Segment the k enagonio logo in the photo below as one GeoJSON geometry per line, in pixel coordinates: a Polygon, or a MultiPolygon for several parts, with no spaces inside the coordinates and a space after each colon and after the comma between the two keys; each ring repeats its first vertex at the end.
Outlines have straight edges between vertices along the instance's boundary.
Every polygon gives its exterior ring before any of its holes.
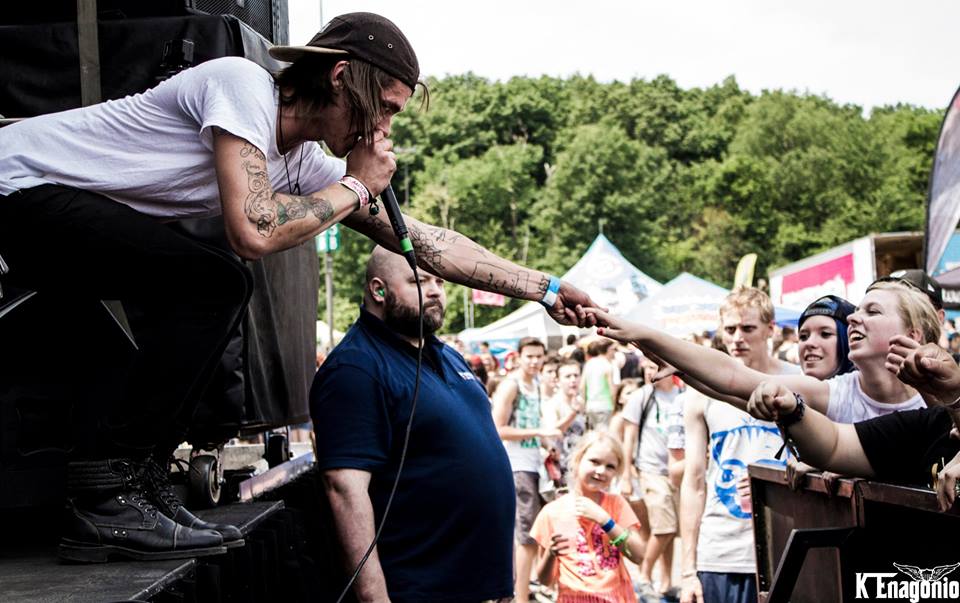
{"type": "Polygon", "coordinates": [[[901,573],[877,572],[856,572],[856,599],[874,599],[907,600],[913,603],[930,599],[960,599],[960,582],[947,578],[958,567],[960,563],[939,566],[929,569],[893,562],[893,566],[901,573]],[[909,580],[897,580],[903,575],[909,576],[909,580]]]}

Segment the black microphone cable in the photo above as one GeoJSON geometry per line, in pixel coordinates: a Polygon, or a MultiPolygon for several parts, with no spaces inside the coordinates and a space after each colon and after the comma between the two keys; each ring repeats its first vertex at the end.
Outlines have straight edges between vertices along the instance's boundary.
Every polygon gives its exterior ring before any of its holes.
{"type": "Polygon", "coordinates": [[[423,328],[424,307],[422,290],[414,250],[407,233],[407,229],[391,186],[389,185],[381,194],[390,221],[404,256],[413,271],[418,293],[418,339],[415,383],[410,412],[405,431],[404,439],[396,475],[379,524],[373,540],[335,603],[340,603],[352,587],[376,546],[380,538],[396,492],[405,462],[420,388],[423,347],[424,343],[423,328]]]}

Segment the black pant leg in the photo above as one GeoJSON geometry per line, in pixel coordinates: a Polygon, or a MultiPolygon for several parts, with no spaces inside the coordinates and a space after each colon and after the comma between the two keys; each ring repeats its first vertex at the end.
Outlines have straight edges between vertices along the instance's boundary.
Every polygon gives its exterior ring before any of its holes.
{"type": "Polygon", "coordinates": [[[160,222],[100,195],[60,186],[46,185],[0,198],[0,252],[11,267],[8,282],[27,288],[60,293],[66,299],[120,299],[139,308],[131,325],[139,348],[130,367],[122,367],[116,378],[124,380],[123,393],[114,400],[105,401],[105,411],[99,422],[97,455],[140,456],[150,452],[158,442],[166,440],[177,416],[189,416],[221,354],[249,299],[252,283],[248,269],[226,254],[178,234],[160,222]]]}

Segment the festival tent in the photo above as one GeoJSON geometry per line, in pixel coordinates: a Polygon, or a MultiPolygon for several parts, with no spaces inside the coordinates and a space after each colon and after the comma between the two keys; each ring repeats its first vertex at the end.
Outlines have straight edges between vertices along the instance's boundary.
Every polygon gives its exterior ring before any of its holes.
{"type": "MultiPolygon", "coordinates": [[[[330,344],[330,332],[328,324],[324,321],[320,320],[316,320],[316,343],[318,348],[327,349],[330,344]]],[[[339,343],[345,332],[334,329],[333,333],[334,343],[339,343]]]]}
{"type": "MultiPolygon", "coordinates": [[[[595,302],[617,314],[627,312],[648,297],[661,289],[662,285],[631,264],[605,236],[600,233],[581,258],[562,278],[586,292],[595,302]]],[[[512,313],[484,327],[466,330],[457,335],[469,346],[487,340],[493,349],[495,342],[504,347],[513,346],[521,337],[530,336],[539,338],[553,348],[558,347],[566,332],[578,332],[577,328],[562,327],[552,320],[539,303],[530,302],[512,313]]]]}
{"type": "MultiPolygon", "coordinates": [[[[729,294],[729,290],[685,272],[666,283],[659,291],[636,306],[625,315],[627,319],[658,328],[674,336],[682,337],[690,334],[716,330],[718,324],[719,308],[725,297],[729,294]]],[[[785,308],[775,307],[775,322],[781,326],[796,326],[801,313],[785,308]]]]}

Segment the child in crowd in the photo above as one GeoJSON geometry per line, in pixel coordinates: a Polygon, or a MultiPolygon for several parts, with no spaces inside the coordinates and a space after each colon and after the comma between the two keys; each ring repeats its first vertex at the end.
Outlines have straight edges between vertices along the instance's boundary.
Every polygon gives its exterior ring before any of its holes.
{"type": "Polygon", "coordinates": [[[559,591],[557,603],[636,603],[636,597],[623,555],[638,562],[643,556],[643,547],[638,534],[639,522],[624,497],[607,492],[613,481],[622,474],[625,464],[622,445],[608,433],[591,432],[582,438],[571,459],[573,488],[571,492],[546,505],[537,516],[530,533],[540,547],[538,575],[542,584],[556,583],[559,591]]]}
{"type": "Polygon", "coordinates": [[[570,465],[570,458],[580,439],[586,431],[586,421],[583,409],[583,402],[579,394],[581,367],[579,363],[572,359],[564,359],[557,370],[557,390],[553,398],[544,401],[541,407],[545,427],[555,427],[563,433],[562,437],[550,443],[550,457],[557,463],[561,478],[556,486],[566,486],[570,465]]]}

